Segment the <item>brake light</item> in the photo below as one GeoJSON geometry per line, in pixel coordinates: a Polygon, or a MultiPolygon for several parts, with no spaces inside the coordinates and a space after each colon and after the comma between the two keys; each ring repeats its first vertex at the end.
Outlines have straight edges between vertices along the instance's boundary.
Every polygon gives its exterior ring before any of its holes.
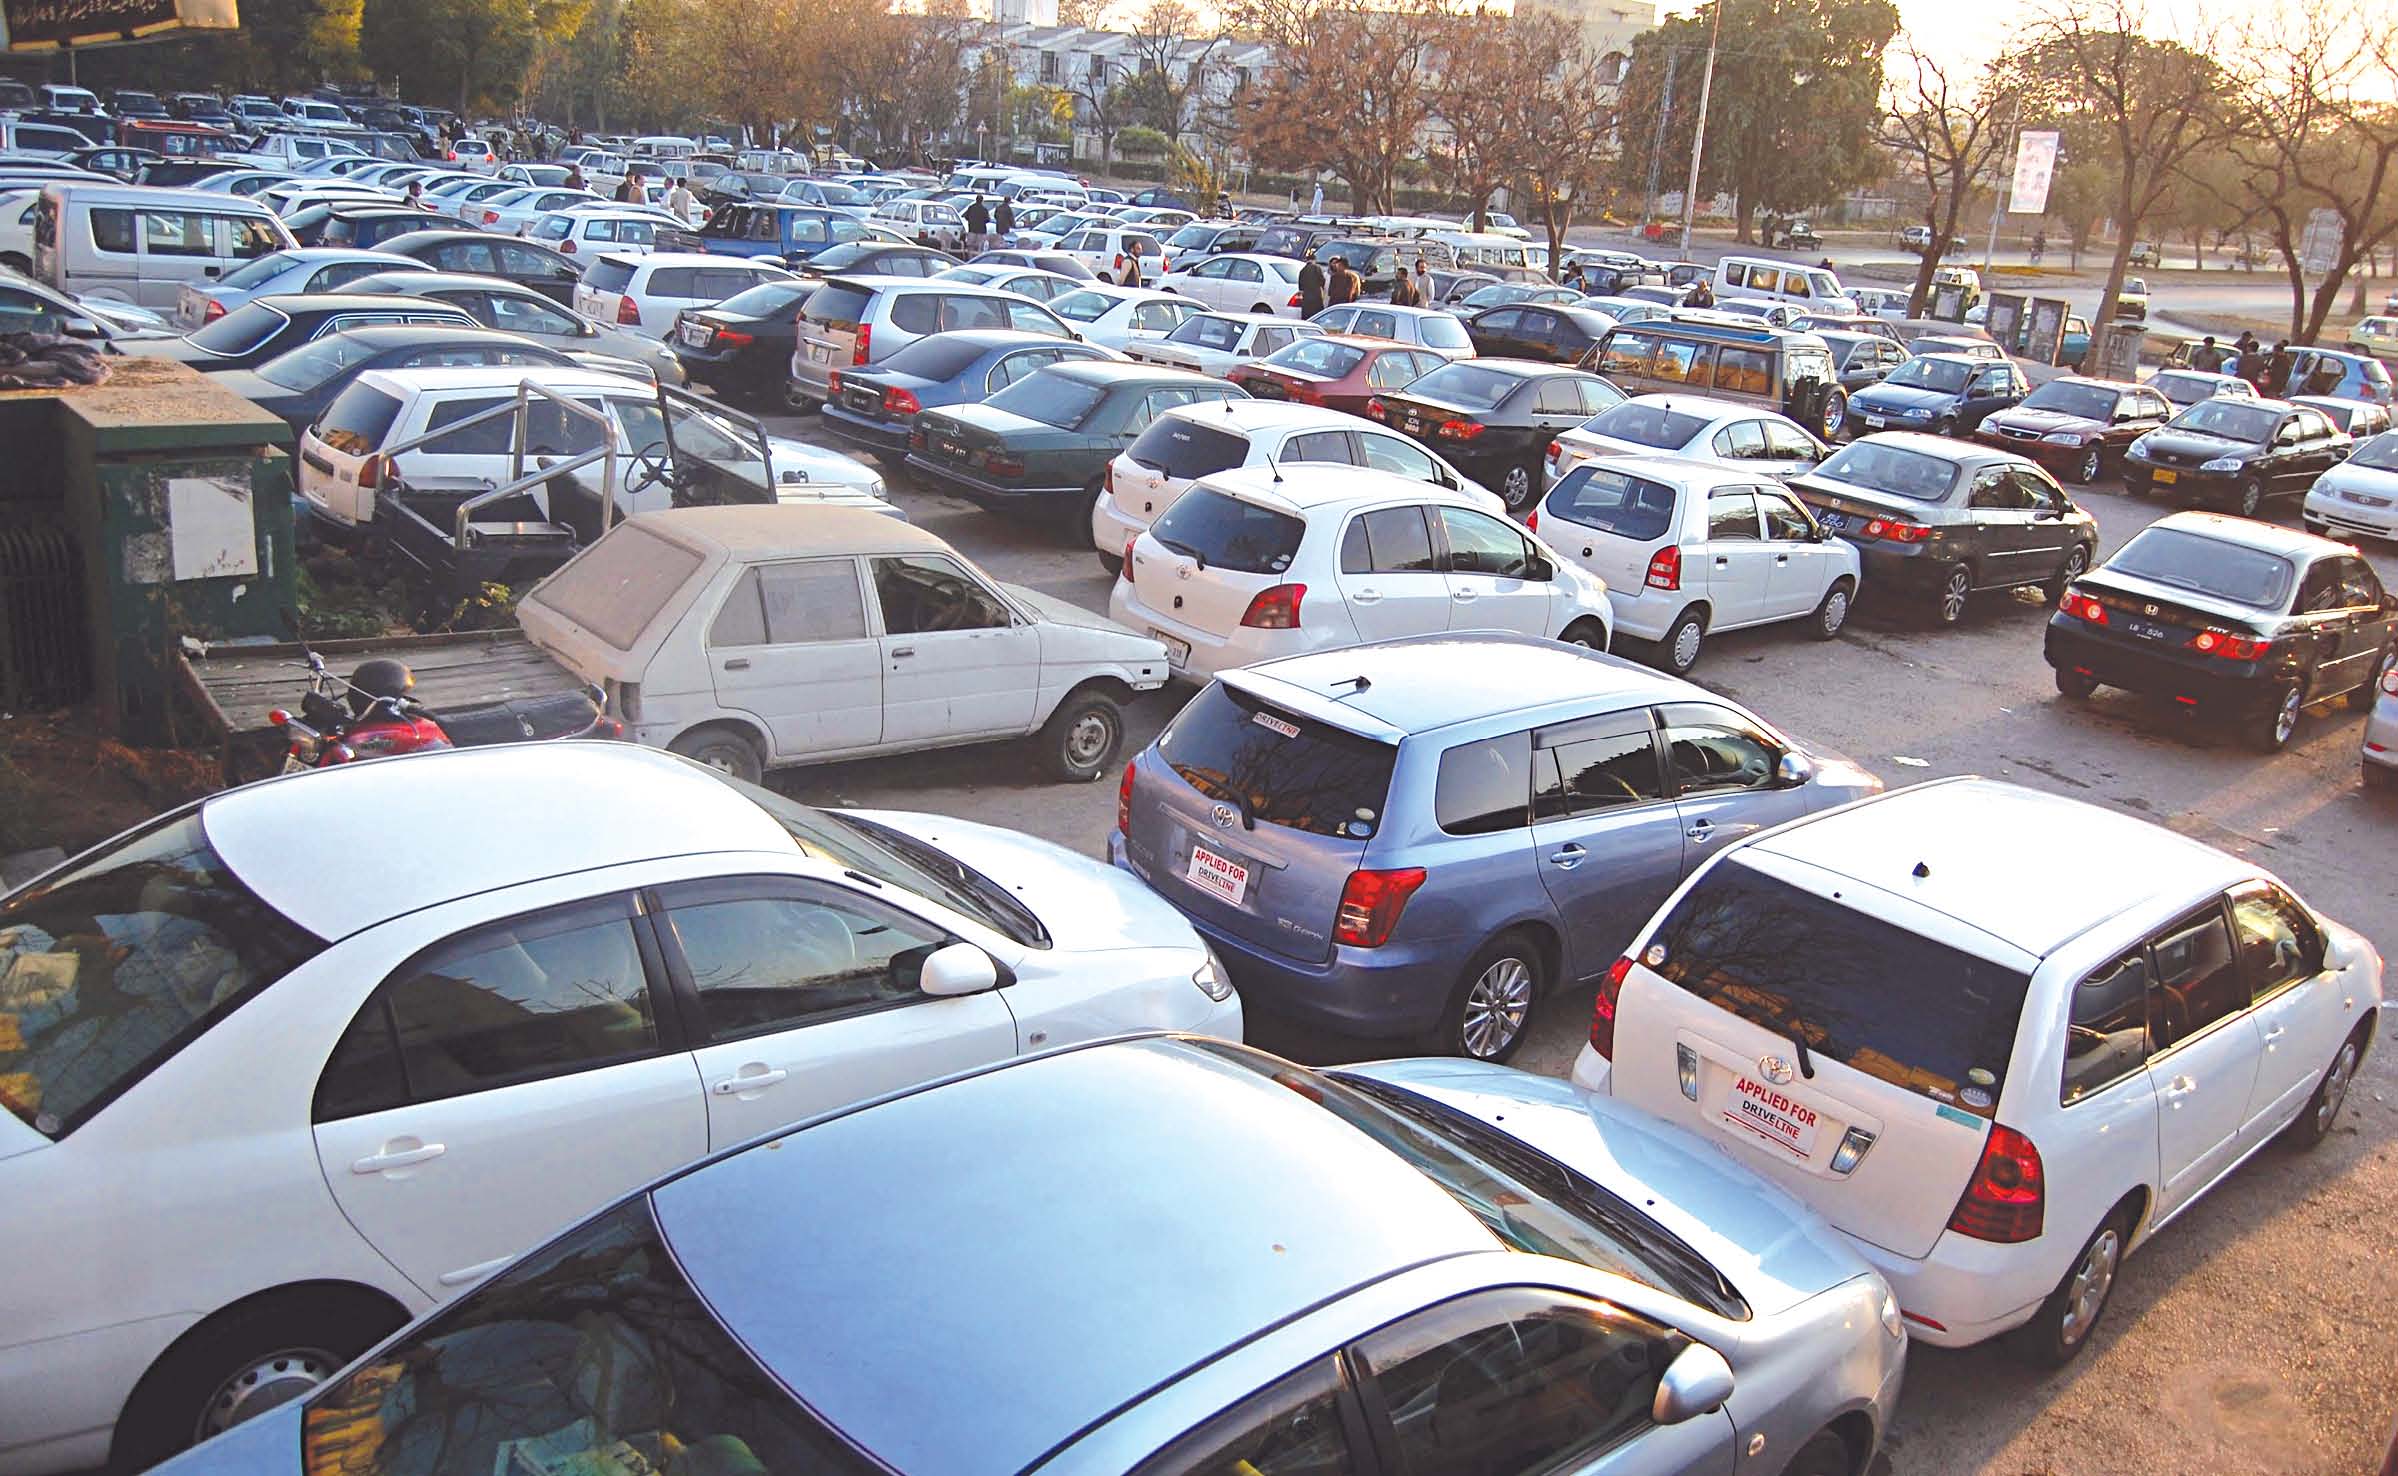
{"type": "Polygon", "coordinates": [[[1137,760],[1127,762],[1120,780],[1116,811],[1117,829],[1129,839],[1129,815],[1137,768],[1137,760]]]}
{"type": "Polygon", "coordinates": [[[1874,518],[1867,521],[1862,531],[1866,537],[1881,538],[1903,543],[1922,542],[1931,536],[1931,528],[1892,519],[1874,518]]]}
{"type": "Polygon", "coordinates": [[[1484,433],[1485,427],[1482,423],[1457,420],[1451,420],[1442,423],[1437,433],[1440,438],[1455,440],[1470,440],[1478,437],[1484,433]]]}
{"type": "Polygon", "coordinates": [[[854,338],[853,364],[864,365],[870,363],[871,325],[862,321],[857,327],[854,338]]]}
{"type": "Polygon", "coordinates": [[[882,408],[886,413],[912,415],[919,413],[922,408],[920,401],[910,390],[898,387],[885,387],[882,397],[882,408]]]}
{"type": "Polygon", "coordinates": [[[1139,535],[1136,533],[1128,538],[1124,547],[1120,572],[1120,577],[1127,582],[1134,582],[1133,561],[1135,547],[1139,535]]]}
{"type": "Polygon", "coordinates": [[[1006,456],[993,452],[985,452],[982,457],[984,468],[993,475],[1010,477],[1021,476],[1026,469],[1024,461],[1019,458],[1006,456]]]}
{"type": "Polygon", "coordinates": [[[227,310],[221,301],[211,298],[206,303],[203,314],[203,323],[209,323],[225,316],[227,310]]]}
{"type": "Polygon", "coordinates": [[[558,249],[565,254],[576,254],[578,248],[573,238],[569,236],[560,243],[558,249]]]}
{"type": "Polygon", "coordinates": [[[1344,946],[1372,948],[1383,946],[1394,932],[1407,901],[1428,877],[1423,867],[1392,870],[1359,870],[1351,873],[1344,887],[1336,913],[1334,941],[1344,946]]]}
{"type": "Polygon", "coordinates": [[[2083,594],[2068,592],[2060,603],[2060,609],[2063,613],[2094,624],[2105,625],[2110,623],[2106,607],[2094,598],[2083,594]]]}
{"type": "Polygon", "coordinates": [[[1948,1223],[1948,1229],[1976,1239],[1998,1243],[2019,1243],[2036,1239],[2043,1230],[2045,1189],[2043,1168],[2038,1150],[2027,1137],[2012,1129],[1993,1122],[1976,1168],[1948,1223]]]}
{"type": "Polygon", "coordinates": [[[638,327],[641,321],[639,307],[629,295],[620,295],[616,318],[617,325],[638,327]]]}
{"type": "Polygon", "coordinates": [[[365,458],[358,467],[358,485],[363,488],[378,487],[384,476],[387,466],[387,459],[380,454],[373,454],[365,458]]]}
{"type": "Polygon", "coordinates": [[[754,341],[753,335],[715,325],[711,331],[710,347],[749,347],[754,341]]]}
{"type": "Polygon", "coordinates": [[[1621,989],[1633,961],[1628,955],[1618,959],[1604,975],[1597,993],[1589,1036],[1589,1044],[1603,1059],[1612,1060],[1617,1012],[1621,989]]]}
{"type": "Polygon", "coordinates": [[[2398,664],[2394,664],[2384,675],[2380,685],[2383,692],[2393,695],[2398,695],[2398,664]]]}
{"type": "Polygon", "coordinates": [[[1524,520],[1524,525],[1528,531],[1537,532],[1539,511],[1537,505],[1527,511],[1524,520]]]}
{"type": "Polygon", "coordinates": [[[2249,661],[2259,659],[2268,653],[2272,644],[2270,639],[2241,634],[2218,628],[2209,628],[2199,632],[2187,642],[2189,648],[2203,655],[2231,661],[2249,661]]]}
{"type": "Polygon", "coordinates": [[[1645,577],[1647,587],[1668,591],[1678,591],[1682,560],[1680,547],[1669,545],[1656,553],[1649,562],[1645,577]]]}
{"type": "Polygon", "coordinates": [[[484,220],[488,224],[496,224],[500,219],[500,214],[495,210],[486,209],[483,213],[484,220]]]}
{"type": "Polygon", "coordinates": [[[1366,413],[1369,417],[1378,421],[1385,421],[1388,417],[1388,409],[1378,397],[1370,397],[1366,405],[1366,413]]]}
{"type": "Polygon", "coordinates": [[[1561,457],[1563,449],[1561,441],[1551,440],[1546,449],[1546,459],[1553,464],[1561,457]]]}
{"type": "Polygon", "coordinates": [[[1301,298],[1299,294],[1294,293],[1289,299],[1286,306],[1295,309],[1301,308],[1302,304],[1301,298]]]}
{"type": "Polygon", "coordinates": [[[1284,583],[1260,591],[1253,597],[1240,621],[1241,627],[1276,630],[1296,629],[1301,625],[1300,612],[1306,586],[1300,583],[1284,583]]]}

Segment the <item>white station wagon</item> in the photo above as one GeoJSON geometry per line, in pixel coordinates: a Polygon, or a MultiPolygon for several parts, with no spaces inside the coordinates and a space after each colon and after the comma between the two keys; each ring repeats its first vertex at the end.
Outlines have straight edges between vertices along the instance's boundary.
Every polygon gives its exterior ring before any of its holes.
{"type": "Polygon", "coordinates": [[[1122,703],[1168,679],[1165,645],[1049,595],[994,581],[939,538],[894,519],[846,508],[724,506],[645,513],[619,525],[525,595],[518,616],[527,634],[578,677],[606,687],[610,709],[635,737],[754,781],[766,768],[1028,737],[1055,778],[1089,782],[1109,768],[1123,741],[1122,703]]]}

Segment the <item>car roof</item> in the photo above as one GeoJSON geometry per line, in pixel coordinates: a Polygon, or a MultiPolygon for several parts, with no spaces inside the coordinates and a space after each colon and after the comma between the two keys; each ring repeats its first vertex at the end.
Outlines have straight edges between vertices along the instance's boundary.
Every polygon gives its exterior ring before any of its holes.
{"type": "Polygon", "coordinates": [[[1668,392],[1651,392],[1631,397],[1623,403],[1653,405],[1680,413],[1700,415],[1713,419],[1731,416],[1750,419],[1766,414],[1780,420],[1780,414],[1751,403],[1740,403],[1703,394],[1687,394],[1668,392]]]}
{"type": "Polygon", "coordinates": [[[1242,430],[1260,430],[1286,426],[1306,426],[1342,429],[1380,429],[1360,422],[1359,418],[1331,408],[1292,401],[1262,398],[1228,397],[1174,408],[1164,413],[1184,419],[1223,424],[1242,430]]]}
{"type": "Polygon", "coordinates": [[[1239,1046],[1157,1037],[1107,1042],[1021,1061],[854,1109],[705,1164],[651,1191],[658,1225],[688,1281],[745,1349],[811,1410],[894,1471],[1024,1471],[1069,1438],[1194,1368],[1303,1313],[1414,1266],[1461,1255],[1508,1254],[1457,1201],[1362,1132],[1270,1076],[1270,1057],[1248,1068],[1223,1060],[1239,1046]],[[893,1389],[936,1368],[941,1398],[894,1399],[893,1389]]]}
{"type": "MultiPolygon", "coordinates": [[[[1398,473],[1344,463],[1292,462],[1238,467],[1208,474],[1193,482],[1193,490],[1202,486],[1266,506],[1299,513],[1356,502],[1380,501],[1396,496],[1430,504],[1477,508],[1479,504],[1467,496],[1398,473]]],[[[1353,418],[1341,415],[1343,423],[1353,418]]]]}
{"type": "Polygon", "coordinates": [[[1858,440],[1895,445],[1903,449],[1965,466],[2000,464],[2036,466],[2029,458],[2008,451],[1921,432],[1892,431],[1872,433],[1858,440]]]}
{"type": "Polygon", "coordinates": [[[1675,699],[1713,700],[1703,689],[1657,671],[1575,645],[1500,632],[1432,634],[1269,660],[1221,675],[1218,679],[1272,701],[1280,691],[1304,694],[1304,700],[1287,704],[1321,717],[1329,705],[1353,717],[1350,724],[1332,716],[1326,720],[1388,739],[1557,704],[1621,698],[1615,705],[1675,699]]]}
{"type": "Polygon", "coordinates": [[[796,853],[796,845],[767,812],[700,769],[656,750],[630,744],[544,743],[454,749],[414,756],[428,763],[373,761],[314,770],[224,791],[202,802],[200,818],[208,839],[232,870],[273,907],[321,938],[334,941],[393,917],[526,881],[659,857],[711,852],[796,853]],[[374,857],[373,885],[357,885],[351,874],[361,856],[374,857]],[[472,833],[473,845],[457,845],[457,836],[472,833]]]}
{"type": "Polygon", "coordinates": [[[404,278],[413,291],[420,293],[442,288],[470,286],[479,290],[493,290],[504,289],[512,294],[539,293],[534,289],[512,280],[487,274],[445,271],[409,270],[402,266],[390,274],[396,278],[404,278]]]}
{"type": "Polygon", "coordinates": [[[1756,849],[1850,878],[1929,908],[2040,957],[2186,879],[2191,893],[2225,887],[2256,872],[2249,864],[2186,836],[2104,806],[1977,776],[1904,787],[1871,800],[1815,816],[1750,843],[1756,849]],[[2060,842],[2074,863],[2058,865],[2060,842]]]}
{"type": "Polygon", "coordinates": [[[525,349],[548,349],[543,345],[516,333],[475,324],[443,322],[375,324],[346,329],[333,336],[379,349],[404,347],[431,341],[448,344],[493,344],[525,349]]]}
{"type": "MultiPolygon", "coordinates": [[[[1090,358],[1067,360],[1044,367],[1041,372],[1103,385],[1134,382],[1210,383],[1222,387],[1225,382],[1191,371],[1119,359],[1090,358]]],[[[1225,398],[1241,398],[1236,394],[1225,398]]]]}
{"type": "Polygon", "coordinates": [[[1586,466],[1602,466],[1673,486],[1694,489],[1729,485],[1745,487],[1758,485],[1761,479],[1757,473],[1726,465],[1713,464],[1696,458],[1642,453],[1603,453],[1577,464],[1574,471],[1586,466]]]}
{"type": "MultiPolygon", "coordinates": [[[[249,304],[269,306],[287,316],[322,315],[351,310],[389,310],[396,301],[406,302],[412,300],[404,294],[337,292],[269,293],[251,298],[249,304]]],[[[412,299],[444,310],[456,311],[454,304],[433,302],[425,299],[412,299]]]]}
{"type": "MultiPolygon", "coordinates": [[[[2141,387],[2133,381],[2120,381],[2095,376],[2063,375],[2051,380],[2048,384],[2066,384],[2119,392],[2141,387]]],[[[1967,356],[1938,356],[1943,357],[1971,357],[1967,356]]]]}
{"type": "MultiPolygon", "coordinates": [[[[553,389],[568,391],[603,390],[631,390],[654,396],[654,388],[648,381],[579,366],[469,365],[370,370],[360,378],[381,380],[385,388],[401,394],[493,389],[513,390],[528,378],[553,389]]],[[[393,298],[377,295],[362,301],[388,304],[393,298]]]]}
{"type": "Polygon", "coordinates": [[[1984,367],[1994,362],[1986,357],[1963,353],[1941,352],[1916,353],[1912,357],[1918,360],[1959,364],[1972,368],[1984,367]]]}
{"type": "Polygon", "coordinates": [[[729,505],[666,509],[640,514],[626,520],[699,552],[722,552],[733,558],[875,554],[955,553],[951,546],[935,535],[906,522],[860,508],[764,504],[729,505]]]}
{"type": "Polygon", "coordinates": [[[2356,556],[2355,547],[2329,538],[2256,520],[2227,514],[2187,509],[2163,517],[2148,526],[2198,534],[2226,542],[2305,560],[2334,556],[2356,556]]]}

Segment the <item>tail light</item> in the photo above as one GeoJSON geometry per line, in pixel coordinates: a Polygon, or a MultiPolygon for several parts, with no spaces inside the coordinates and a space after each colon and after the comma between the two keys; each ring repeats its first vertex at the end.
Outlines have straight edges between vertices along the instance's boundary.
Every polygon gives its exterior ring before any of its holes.
{"type": "Polygon", "coordinates": [[[911,450],[923,450],[929,445],[926,431],[920,422],[910,428],[908,443],[911,450]]]}
{"type": "Polygon", "coordinates": [[[1604,1059],[1612,1061],[1617,1010],[1622,985],[1632,965],[1632,958],[1625,956],[1619,958],[1604,975],[1597,993],[1589,1039],[1592,1049],[1604,1059]]]}
{"type": "Polygon", "coordinates": [[[560,242],[558,248],[564,254],[577,254],[577,247],[574,238],[570,236],[560,242]]]}
{"type": "Polygon", "coordinates": [[[2068,592],[2059,604],[2062,613],[2094,624],[2105,625],[2110,623],[2106,607],[2094,598],[2080,593],[2068,592]]]}
{"type": "Polygon", "coordinates": [[[2209,628],[2199,632],[2187,642],[2187,646],[2200,654],[2231,661],[2253,661],[2268,654],[2272,643],[2270,639],[2237,633],[2219,628],[2209,628]]]}
{"type": "Polygon", "coordinates": [[[1454,440],[1470,440],[1478,437],[1484,433],[1485,427],[1482,423],[1458,420],[1451,420],[1442,423],[1437,433],[1440,438],[1454,440]]]}
{"type": "Polygon", "coordinates": [[[887,413],[895,415],[915,415],[923,408],[918,398],[911,390],[899,387],[885,387],[882,396],[882,408],[887,413]]]}
{"type": "Polygon", "coordinates": [[[1926,541],[1931,535],[1931,529],[1926,526],[1908,523],[1894,519],[1874,518],[1867,521],[1862,531],[1866,537],[1880,538],[1902,543],[1912,543],[1926,541]]]}
{"type": "Polygon", "coordinates": [[[1387,421],[1389,412],[1384,403],[1377,397],[1370,397],[1365,408],[1368,416],[1378,421],[1387,421]]]}
{"type": "Polygon", "coordinates": [[[1538,532],[1538,525],[1539,511],[1536,505],[1527,510],[1524,520],[1524,525],[1528,531],[1538,532]]]}
{"type": "Polygon", "coordinates": [[[1136,533],[1127,539],[1123,551],[1120,573],[1120,578],[1127,582],[1134,581],[1133,560],[1135,547],[1139,535],[1136,533]]]}
{"type": "Polygon", "coordinates": [[[871,362],[871,324],[861,322],[856,329],[854,339],[853,365],[865,365],[871,362]]]}
{"type": "Polygon", "coordinates": [[[620,295],[616,319],[617,325],[637,327],[641,324],[640,312],[637,304],[630,295],[620,295]]]}
{"type": "Polygon", "coordinates": [[[1561,457],[1563,449],[1561,441],[1551,440],[1546,449],[1546,459],[1553,464],[1561,457]]]}
{"type": "Polygon", "coordinates": [[[1325,403],[1323,393],[1315,386],[1303,383],[1290,385],[1287,392],[1290,399],[1294,402],[1319,406],[1325,403]]]}
{"type": "Polygon", "coordinates": [[[387,458],[378,453],[365,458],[358,467],[358,485],[362,488],[378,487],[383,479],[388,466],[387,458]]]}
{"type": "Polygon", "coordinates": [[[985,470],[994,476],[1009,477],[1020,477],[1026,472],[1026,464],[1021,458],[986,452],[982,459],[985,470]]]}
{"type": "Polygon", "coordinates": [[[209,323],[225,316],[227,310],[221,301],[211,298],[205,305],[203,313],[203,324],[209,323]]]}
{"type": "Polygon", "coordinates": [[[2011,1128],[1993,1122],[1980,1159],[1946,1227],[1974,1239],[2000,1243],[2019,1243],[2036,1239],[2043,1230],[2045,1190],[2043,1166],[2037,1149],[2028,1138],[2011,1128]]]}
{"type": "Polygon", "coordinates": [[[1117,799],[1116,820],[1118,831],[1129,840],[1129,821],[1130,807],[1137,771],[1137,760],[1127,762],[1121,777],[1117,799]]]}
{"type": "Polygon", "coordinates": [[[1299,294],[1294,293],[1289,299],[1286,306],[1296,310],[1302,306],[1302,301],[1299,294]]]}
{"type": "Polygon", "coordinates": [[[1428,877],[1423,867],[1391,870],[1360,870],[1352,872],[1345,883],[1336,913],[1334,941],[1344,946],[1372,948],[1383,946],[1394,932],[1407,901],[1428,877]]]}
{"type": "Polygon", "coordinates": [[[710,346],[735,348],[751,346],[754,342],[754,335],[717,326],[711,329],[710,346]]]}
{"type": "Polygon", "coordinates": [[[1647,587],[1668,591],[1678,591],[1682,560],[1681,552],[1678,546],[1667,546],[1656,553],[1649,562],[1644,581],[1647,587]]]}
{"type": "Polygon", "coordinates": [[[2382,692],[2393,695],[2398,695],[2398,664],[2394,664],[2384,675],[2380,684],[2382,692]]]}
{"type": "Polygon", "coordinates": [[[488,224],[496,224],[500,219],[499,213],[495,210],[486,209],[483,213],[484,221],[488,224]]]}
{"type": "Polygon", "coordinates": [[[1240,621],[1241,627],[1274,630],[1297,629],[1301,623],[1301,605],[1306,589],[1302,583],[1284,583],[1259,591],[1250,602],[1240,621]]]}
{"type": "Polygon", "coordinates": [[[844,391],[844,379],[841,371],[835,370],[828,373],[828,393],[837,397],[844,391]]]}

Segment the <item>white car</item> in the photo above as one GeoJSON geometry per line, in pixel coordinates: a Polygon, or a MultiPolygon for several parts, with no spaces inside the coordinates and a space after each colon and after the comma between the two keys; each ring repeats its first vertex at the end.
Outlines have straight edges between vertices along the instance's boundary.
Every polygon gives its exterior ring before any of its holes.
{"type": "Polygon", "coordinates": [[[1504,515],[1504,502],[1419,443],[1374,422],[1333,409],[1284,400],[1234,398],[1175,408],[1160,415],[1105,469],[1102,495],[1092,504],[1092,540],[1110,574],[1121,573],[1124,549],[1198,479],[1236,468],[1314,462],[1368,467],[1465,494],[1490,513],[1504,515]]]}
{"type": "Polygon", "coordinates": [[[571,165],[552,163],[513,163],[498,169],[495,178],[521,185],[536,185],[552,187],[563,187],[572,172],[571,165]]]}
{"type": "Polygon", "coordinates": [[[402,198],[394,192],[367,185],[311,179],[295,179],[267,187],[254,197],[279,216],[288,217],[313,205],[376,204],[398,204],[402,198]]]}
{"type": "Polygon", "coordinates": [[[1431,349],[1452,360],[1476,358],[1476,350],[1460,318],[1446,309],[1376,303],[1340,304],[1321,310],[1312,321],[1326,332],[1380,338],[1431,349]]]}
{"type": "Polygon", "coordinates": [[[1159,1026],[1237,1039],[1241,1005],[1188,923],[1124,872],[1012,832],[924,814],[819,812],[656,751],[618,743],[562,742],[458,750],[300,773],[223,792],[102,844],[0,902],[0,1190],[11,1206],[0,1241],[0,1468],[20,1476],[102,1467],[137,1471],[307,1389],[406,1320],[454,1298],[595,1208],[711,1152],[876,1094],[1056,1044],[1159,1026]]]}
{"type": "Polygon", "coordinates": [[[1185,294],[1215,310],[1297,317],[1299,310],[1297,278],[1302,263],[1287,257],[1242,253],[1197,258],[1158,279],[1160,289],[1185,294]]]}
{"type": "Polygon", "coordinates": [[[1087,224],[1058,239],[1057,247],[1109,282],[1130,286],[1155,285],[1162,271],[1163,249],[1154,233],[1115,222],[1087,224]]]}
{"type": "Polygon", "coordinates": [[[1656,664],[1679,676],[1695,665],[1706,637],[1714,632],[1800,619],[1811,636],[1833,640],[1845,626],[1862,573],[1857,547],[1822,530],[1796,495],[1757,473],[1666,457],[1607,456],[1581,463],[1548,493],[1533,521],[1555,547],[1606,581],[1618,633],[1654,643],[1656,664]]]}
{"type": "Polygon", "coordinates": [[[702,253],[651,251],[639,254],[605,252],[594,259],[574,288],[574,308],[585,316],[663,339],[685,309],[711,306],[763,282],[790,279],[792,274],[778,265],[759,260],[702,253]]]}
{"type": "Polygon", "coordinates": [[[1311,323],[1245,313],[1207,312],[1191,314],[1162,338],[1137,338],[1127,345],[1126,353],[1135,360],[1222,377],[1234,368],[1278,352],[1303,337],[1321,337],[1324,331],[1311,323]]]}
{"type": "Polygon", "coordinates": [[[902,522],[849,508],[687,507],[628,520],[524,597],[519,617],[529,636],[577,675],[606,687],[630,735],[753,780],[767,768],[1025,738],[1051,777],[1086,783],[1105,774],[1122,749],[1124,702],[1167,681],[1163,645],[1051,596],[996,582],[938,537],[902,522]],[[647,592],[628,605],[628,579],[647,592]]]}
{"type": "Polygon", "coordinates": [[[475,174],[466,174],[426,187],[423,196],[423,206],[437,213],[464,220],[467,211],[479,209],[481,202],[524,187],[518,184],[475,174]]]}
{"type": "Polygon", "coordinates": [[[962,249],[966,236],[964,218],[957,208],[941,201],[917,199],[892,199],[876,206],[863,216],[864,222],[894,231],[911,241],[953,251],[962,249]]]}
{"type": "Polygon", "coordinates": [[[548,186],[522,186],[489,198],[462,212],[463,218],[485,230],[503,234],[524,235],[535,222],[551,212],[569,210],[579,205],[608,203],[591,191],[548,186]]]}
{"type": "Polygon", "coordinates": [[[1051,299],[1048,306],[1084,340],[1124,352],[1138,339],[1163,337],[1202,308],[1196,301],[1175,294],[1139,288],[1114,287],[1103,283],[1082,285],[1079,290],[1051,299]]]}
{"type": "Polygon", "coordinates": [[[34,219],[43,192],[38,188],[0,190],[0,265],[23,275],[32,274],[34,219]]]}
{"type": "Polygon", "coordinates": [[[971,263],[937,272],[932,280],[962,282],[1017,294],[1045,304],[1058,297],[1089,287],[1089,281],[1035,268],[1005,263],[971,263]]]}
{"type": "Polygon", "coordinates": [[[1553,438],[1546,452],[1544,470],[1547,484],[1553,486],[1578,464],[1604,456],[1674,457],[1782,479],[1813,469],[1831,450],[1788,416],[1753,405],[1696,395],[1651,394],[1631,397],[1553,438]]]}
{"type": "Polygon", "coordinates": [[[2301,518],[2307,531],[2329,537],[2351,538],[2365,536],[2398,541],[2398,430],[2386,431],[2356,445],[2347,459],[2322,472],[2305,495],[2301,518]]]}
{"type": "Polygon", "coordinates": [[[2280,1137],[2310,1147],[2335,1127],[2383,1003],[2383,962],[2367,939],[2311,910],[2255,864],[2112,809],[1982,779],[1959,779],[1900,789],[1723,845],[1638,935],[1605,981],[1574,1078],[1702,1135],[1830,1220],[1893,1286],[1912,1336],[1938,1346],[1967,1346],[2008,1332],[2034,1361],[2062,1364],[2087,1346],[2126,1255],[2247,1158],[2280,1137]],[[2064,837],[2076,864],[2052,864],[2064,837]]]}
{"type": "Polygon", "coordinates": [[[683,228],[671,218],[636,207],[608,205],[587,209],[570,209],[543,214],[524,234],[531,239],[568,255],[612,253],[622,256],[643,256],[655,249],[657,232],[683,228]]]}
{"type": "Polygon", "coordinates": [[[455,139],[445,152],[445,161],[457,167],[484,172],[494,172],[498,166],[498,157],[489,142],[482,138],[473,136],[462,136],[455,139]]]}
{"type": "Polygon", "coordinates": [[[1223,670],[1281,656],[1448,630],[1501,630],[1606,649],[1613,621],[1605,585],[1468,493],[1361,466],[1251,466],[1198,479],[1134,542],[1110,598],[1111,617],[1165,640],[1175,677],[1201,684],[1223,670]]]}

